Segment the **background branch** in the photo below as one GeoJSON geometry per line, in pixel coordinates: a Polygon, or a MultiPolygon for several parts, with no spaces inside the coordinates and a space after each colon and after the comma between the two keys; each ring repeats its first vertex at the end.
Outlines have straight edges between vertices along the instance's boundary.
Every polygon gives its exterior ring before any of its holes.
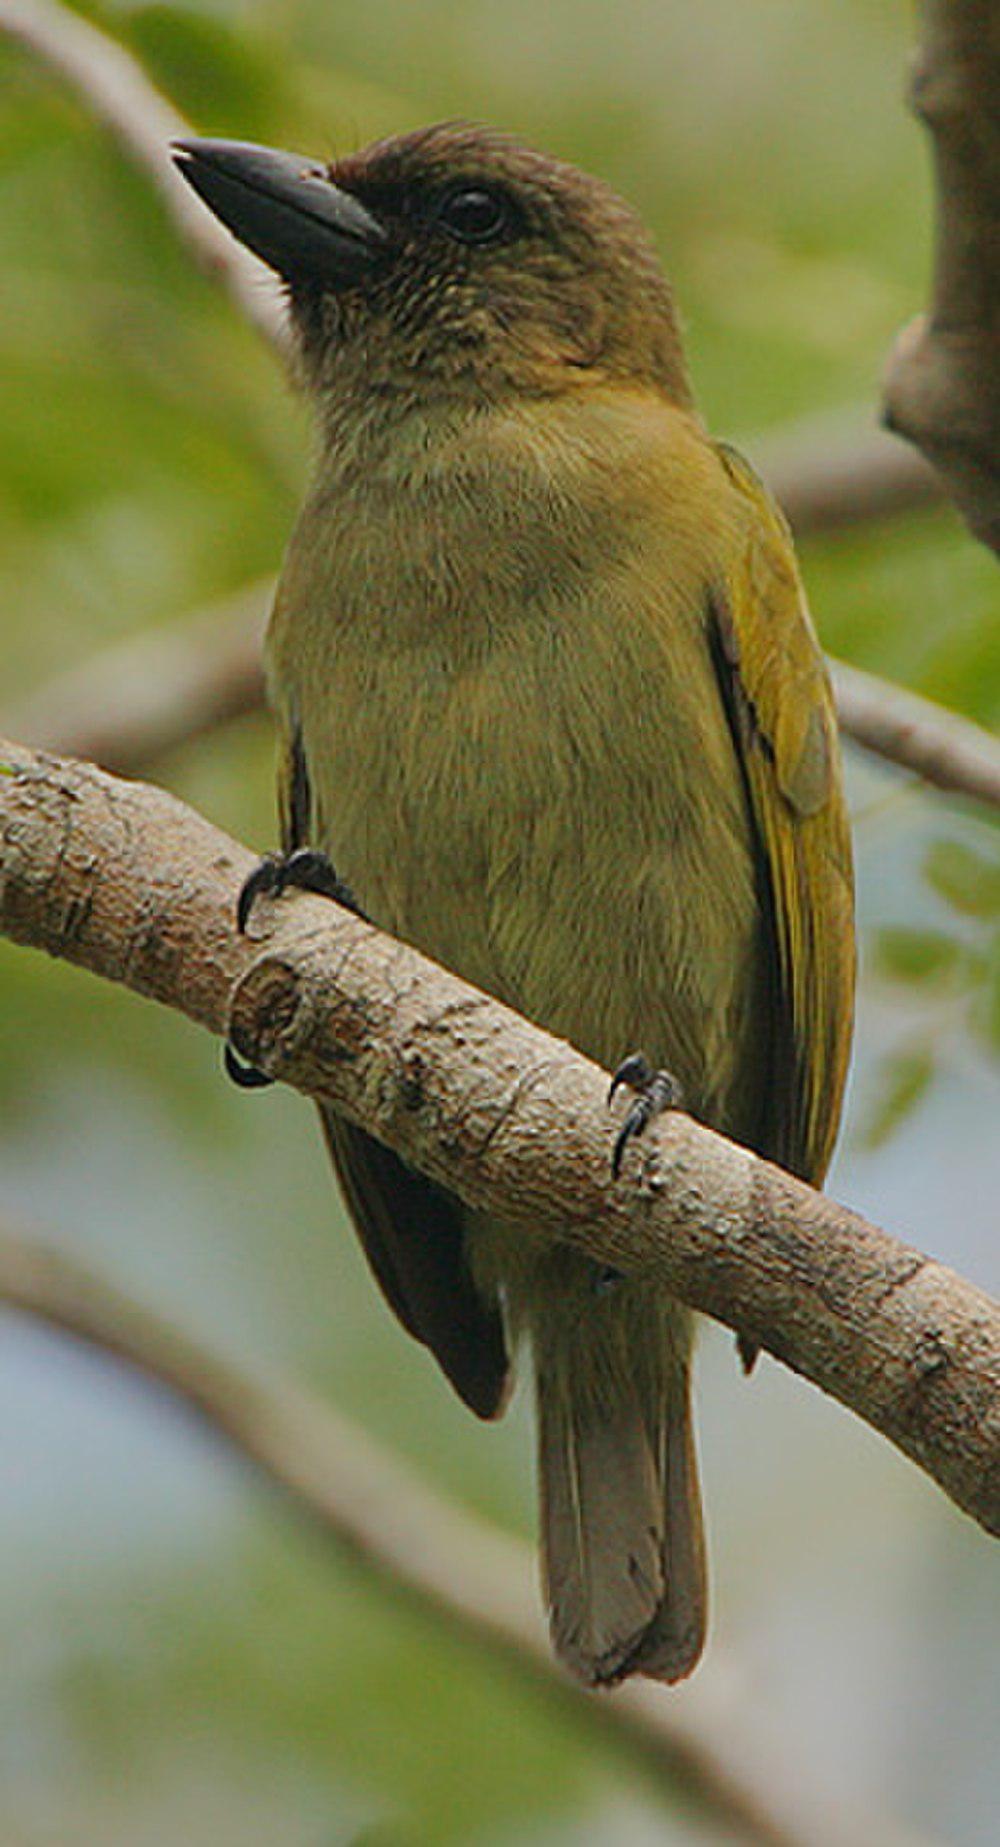
{"type": "MultiPolygon", "coordinates": [[[[284,351],[287,339],[283,305],[268,271],[231,238],[177,176],[167,154],[170,141],[195,130],[162,96],[126,48],[55,0],[0,0],[0,28],[24,45],[37,60],[58,74],[104,124],[129,160],[151,181],[164,203],[180,242],[203,270],[226,287],[235,306],[271,344],[284,351]]],[[[903,444],[873,428],[867,408],[844,422],[803,425],[750,446],[798,535],[850,525],[926,504],[942,493],[933,472],[903,444]]]]}
{"type": "Polygon", "coordinates": [[[224,287],[238,310],[264,338],[283,352],[286,344],[285,315],[279,290],[268,268],[226,233],[176,172],[169,156],[170,141],[193,132],[185,119],[157,90],[134,57],[112,37],[55,0],[0,0],[0,29],[23,45],[37,60],[59,75],[112,135],[128,160],[150,181],[161,200],[181,244],[198,267],[224,287]]]}
{"type": "Polygon", "coordinates": [[[746,1689],[718,1657],[701,1668],[697,1681],[664,1698],[662,1690],[634,1682],[611,1697],[596,1697],[570,1680],[553,1657],[540,1617],[531,1550],[442,1498],[323,1402],[285,1380],[241,1368],[135,1302],[90,1270],[51,1249],[0,1230],[0,1302],[28,1313],[124,1361],[174,1392],[258,1469],[264,1479],[341,1546],[354,1564],[472,1643],[490,1650],[528,1683],[592,1730],[596,1741],[617,1746],[636,1759],[671,1794],[681,1793],[716,1820],[763,1847],[917,1847],[912,1838],[881,1817],[861,1816],[808,1786],[748,1720],[746,1689]]]}
{"type": "Polygon", "coordinates": [[[103,648],[79,665],[54,676],[1,716],[0,731],[61,755],[86,758],[119,775],[135,775],[146,771],[162,757],[225,724],[263,707],[265,694],[262,658],[265,622],[274,592],[274,579],[259,580],[237,596],[166,626],[148,629],[103,648]]]}
{"type": "Polygon", "coordinates": [[[453,1188],[471,1205],[517,1221],[526,1238],[563,1242],[661,1288],[742,1332],[845,1404],[903,1450],[989,1531],[1000,1534],[1000,1306],[970,1284],[765,1162],[677,1113],[648,1135],[619,1184],[610,1177],[606,1076],[574,1050],[336,906],[302,895],[271,907],[271,931],[262,943],[234,934],[233,901],[253,857],[176,800],[149,786],[118,782],[88,765],[48,759],[14,745],[0,745],[0,930],[168,1004],[232,1041],[242,1055],[368,1128],[414,1166],[453,1188]]]}
{"type": "Polygon", "coordinates": [[[841,732],[856,743],[943,790],[1000,807],[1000,739],[967,718],[894,683],[838,660],[830,662],[841,732]]]}
{"type": "Polygon", "coordinates": [[[845,413],[808,419],[749,438],[743,446],[782,507],[797,539],[857,526],[940,502],[944,497],[940,480],[926,460],[897,437],[876,425],[866,404],[845,413]]]}
{"type": "Polygon", "coordinates": [[[889,427],[908,437],[933,463],[975,535],[995,551],[1000,551],[1000,110],[1000,11],[995,0],[922,0],[922,40],[913,62],[910,101],[932,137],[936,200],[936,246],[930,311],[904,330],[891,357],[885,382],[884,415],[889,427]]]}

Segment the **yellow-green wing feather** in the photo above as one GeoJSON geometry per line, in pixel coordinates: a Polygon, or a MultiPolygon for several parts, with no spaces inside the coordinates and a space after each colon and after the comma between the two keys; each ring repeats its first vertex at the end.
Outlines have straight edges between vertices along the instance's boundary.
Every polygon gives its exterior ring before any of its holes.
{"type": "Polygon", "coordinates": [[[829,681],[806,603],[786,522],[751,468],[734,450],[718,444],[720,460],[747,509],[744,536],[726,578],[717,613],[720,665],[752,810],[769,875],[780,991],[780,1019],[774,1064],[774,1111],[766,1152],[793,1171],[819,1184],[826,1172],[837,1133],[852,1033],[855,964],[850,834],[842,789],[835,709],[829,681]]]}

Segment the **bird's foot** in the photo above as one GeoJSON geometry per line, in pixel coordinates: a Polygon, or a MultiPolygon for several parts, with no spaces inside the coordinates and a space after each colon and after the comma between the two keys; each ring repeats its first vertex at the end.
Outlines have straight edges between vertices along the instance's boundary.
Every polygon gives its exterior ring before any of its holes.
{"type": "Polygon", "coordinates": [[[755,1366],[760,1350],[759,1346],[747,1336],[738,1333],[736,1337],[737,1352],[744,1375],[749,1376],[755,1366]]]}
{"type": "MultiPolygon", "coordinates": [[[[312,849],[298,849],[288,855],[265,855],[242,884],[237,901],[237,927],[240,934],[245,934],[254,904],[262,895],[277,898],[291,887],[331,898],[363,919],[364,914],[350,889],[340,877],[326,855],[312,849]]],[[[237,1086],[244,1089],[264,1088],[274,1082],[268,1074],[251,1064],[242,1061],[228,1042],[224,1048],[223,1060],[226,1073],[237,1086]]]]}
{"type": "Polygon", "coordinates": [[[223,1047],[223,1064],[226,1074],[235,1085],[246,1090],[263,1088],[272,1084],[275,1080],[261,1069],[240,1059],[228,1040],[223,1047]]]}
{"type": "Polygon", "coordinates": [[[630,1105],[616,1139],[612,1156],[612,1173],[616,1179],[619,1175],[624,1154],[629,1143],[642,1135],[650,1123],[667,1111],[684,1107],[683,1091],[677,1079],[670,1072],[653,1068],[642,1053],[631,1054],[620,1064],[612,1077],[607,1102],[612,1103],[619,1088],[625,1087],[635,1093],[635,1099],[630,1105]]]}
{"type": "Polygon", "coordinates": [[[237,902],[237,926],[240,933],[245,934],[254,903],[260,896],[279,897],[288,889],[293,888],[328,897],[360,917],[365,916],[351,890],[339,876],[329,858],[321,852],[302,847],[286,855],[265,855],[244,881],[237,902]]]}

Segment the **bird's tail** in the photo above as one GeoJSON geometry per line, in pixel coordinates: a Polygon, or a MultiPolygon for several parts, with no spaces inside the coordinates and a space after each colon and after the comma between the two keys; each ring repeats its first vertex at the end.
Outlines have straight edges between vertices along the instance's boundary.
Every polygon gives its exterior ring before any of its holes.
{"type": "Polygon", "coordinates": [[[635,1672],[672,1683],[691,1671],[703,1648],[706,1616],[705,1556],[689,1390],[690,1315],[676,1304],[660,1305],[625,1279],[599,1275],[587,1264],[587,1302],[581,1299],[579,1259],[574,1259],[572,1284],[554,1313],[551,1296],[544,1314],[529,1315],[535,1359],[538,1414],[543,1576],[554,1646],[569,1668],[590,1685],[612,1684],[635,1672]]]}

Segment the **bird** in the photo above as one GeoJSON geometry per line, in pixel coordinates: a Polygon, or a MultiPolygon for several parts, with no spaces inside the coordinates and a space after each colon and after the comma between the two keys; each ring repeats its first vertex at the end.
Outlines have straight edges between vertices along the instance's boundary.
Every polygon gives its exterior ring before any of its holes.
{"type": "MultiPolygon", "coordinates": [[[[785,520],[747,461],[709,433],[695,403],[673,291],[643,223],[607,184],[492,127],[450,121],[394,136],[329,162],[241,142],[189,138],[174,147],[181,173],[226,227],[282,278],[297,376],[315,415],[316,449],[310,482],[284,561],[268,633],[266,673],[280,738],[281,853],[264,860],[241,894],[242,924],[258,892],[300,884],[352,902],[367,918],[592,1057],[635,1093],[613,1149],[620,1185],[628,1185],[630,1148],[659,1109],[673,1106],[819,1186],[837,1134],[852,1033],[854,950],[851,850],[831,690],[785,520]]],[[[460,1398],[484,1420],[504,1410],[516,1353],[529,1349],[537,1409],[542,1581],[555,1653],[588,1687],[613,1686],[633,1674],[673,1683],[691,1672],[704,1647],[707,1605],[705,1549],[691,1406],[692,1315],[679,1301],[555,1241],[543,1247],[420,1175],[370,1135],[323,1107],[323,1126],[349,1211],[378,1284],[404,1328],[431,1351],[460,1398]]]]}

